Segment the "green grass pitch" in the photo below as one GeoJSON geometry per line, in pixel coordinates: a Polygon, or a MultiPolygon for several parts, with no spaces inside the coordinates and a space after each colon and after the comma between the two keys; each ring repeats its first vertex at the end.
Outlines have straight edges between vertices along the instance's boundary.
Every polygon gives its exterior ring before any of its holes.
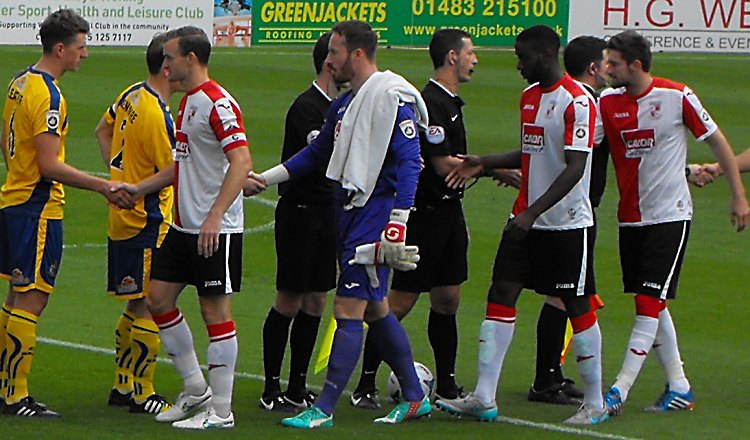
{"type": "MultiPolygon", "coordinates": [[[[528,403],[524,397],[533,376],[535,323],[542,299],[531,292],[521,296],[515,337],[502,374],[499,402],[503,423],[483,424],[454,419],[437,411],[430,420],[397,427],[373,426],[370,420],[381,415],[352,409],[344,399],[338,404],[334,428],[308,434],[280,427],[280,416],[256,408],[262,387],[261,327],[274,295],[275,262],[272,230],[263,226],[274,220],[270,205],[246,201],[246,226],[258,230],[246,236],[243,289],[233,302],[241,349],[234,398],[236,429],[211,435],[224,438],[437,438],[519,438],[552,439],[579,436],[616,439],[637,438],[744,438],[750,431],[746,416],[750,363],[746,341],[750,333],[747,264],[750,259],[749,232],[736,234],[728,221],[729,192],[723,179],[707,188],[694,191],[695,217],[677,300],[671,303],[687,372],[698,397],[694,412],[659,415],[641,413],[641,408],[653,402],[662,390],[663,376],[656,362],[649,360],[630,396],[624,415],[596,428],[566,431],[560,424],[575,408],[528,403]]],[[[176,438],[184,435],[147,417],[132,416],[105,404],[113,379],[113,359],[109,354],[39,342],[30,383],[32,393],[64,416],[60,420],[48,421],[0,417],[0,430],[3,439],[54,438],[176,438]]],[[[112,346],[114,325],[123,305],[105,296],[106,203],[100,195],[68,188],[65,224],[66,250],[57,288],[39,325],[39,337],[106,349],[112,346]]],[[[237,98],[242,108],[256,170],[264,170],[279,161],[285,111],[296,95],[308,87],[313,76],[310,49],[255,48],[247,50],[217,50],[212,57],[209,72],[237,98]]],[[[145,77],[144,49],[92,48],[79,73],[67,73],[60,83],[69,105],[70,129],[67,144],[68,162],[85,171],[105,173],[92,130],[104,111],[124,87],[145,77]]],[[[470,280],[465,284],[459,316],[460,336],[457,378],[470,390],[475,384],[478,328],[484,316],[485,296],[499,235],[514,198],[514,192],[484,180],[467,192],[465,208],[471,233],[470,280]]],[[[518,97],[526,85],[516,71],[513,52],[478,50],[479,64],[472,82],[461,87],[471,152],[480,153],[508,150],[518,145],[518,97]]],[[[739,152],[750,146],[746,110],[750,89],[746,77],[748,56],[656,54],[653,73],[690,84],[739,152]]],[[[599,315],[603,336],[605,386],[611,384],[620,366],[635,312],[631,297],[621,294],[615,215],[617,194],[611,169],[607,190],[599,211],[600,229],[596,258],[599,290],[607,305],[599,315]]],[[[379,67],[399,72],[421,88],[432,71],[426,50],[380,50],[379,67]]],[[[416,359],[434,368],[426,333],[427,299],[423,299],[405,321],[416,359]]],[[[16,71],[38,60],[38,47],[4,47],[0,49],[0,79],[7,82],[16,71]]],[[[192,289],[182,295],[181,306],[193,329],[200,359],[205,360],[206,337],[192,289]]],[[[157,371],[157,390],[172,399],[180,389],[179,377],[170,365],[161,364],[157,371]]],[[[708,147],[692,142],[689,159],[698,162],[712,160],[708,147]]],[[[324,376],[311,374],[309,384],[320,387],[324,376]]],[[[388,369],[382,367],[378,385],[384,390],[388,369]]],[[[276,199],[275,189],[261,195],[268,202],[276,199]]],[[[566,365],[567,375],[578,377],[574,364],[566,365]]]]}

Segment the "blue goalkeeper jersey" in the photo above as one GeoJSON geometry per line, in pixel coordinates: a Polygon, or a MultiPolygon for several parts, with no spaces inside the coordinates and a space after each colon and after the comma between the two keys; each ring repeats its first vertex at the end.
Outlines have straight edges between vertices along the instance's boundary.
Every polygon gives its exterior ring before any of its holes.
{"type": "MultiPolygon", "coordinates": [[[[371,197],[395,196],[393,208],[408,209],[413,206],[421,166],[419,138],[416,130],[402,130],[400,124],[405,121],[412,121],[412,127],[416,127],[414,107],[407,104],[399,106],[387,153],[371,197]]],[[[333,152],[333,144],[336,127],[343,117],[353,98],[353,93],[349,91],[338,98],[332,103],[326,116],[324,125],[318,137],[304,149],[283,164],[293,178],[303,176],[327,165],[333,152]]],[[[350,195],[337,183],[336,200],[340,202],[346,201],[350,195]]]]}

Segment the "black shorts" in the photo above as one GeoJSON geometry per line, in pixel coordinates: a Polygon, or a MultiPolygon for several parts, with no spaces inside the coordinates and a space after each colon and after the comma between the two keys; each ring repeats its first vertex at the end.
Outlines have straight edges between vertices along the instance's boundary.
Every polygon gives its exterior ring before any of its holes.
{"type": "Polygon", "coordinates": [[[152,279],[169,282],[190,284],[195,286],[199,296],[216,296],[229,294],[240,291],[242,266],[242,249],[243,241],[242,233],[226,234],[220,234],[220,242],[218,251],[208,258],[198,255],[197,248],[198,234],[188,234],[171,227],[168,232],[160,248],[155,251],[152,266],[152,279]]]}
{"type": "Polygon", "coordinates": [[[497,253],[493,270],[493,281],[501,281],[520,282],[527,288],[541,294],[558,297],[571,297],[589,295],[596,293],[589,284],[593,282],[593,272],[591,262],[593,257],[589,251],[589,239],[592,227],[560,231],[532,230],[520,241],[509,239],[503,234],[497,253]]]}
{"type": "Polygon", "coordinates": [[[406,245],[418,245],[420,258],[416,270],[405,272],[394,270],[391,286],[394,290],[417,293],[428,292],[434,287],[459,285],[468,279],[467,260],[468,234],[461,203],[460,201],[451,201],[433,205],[418,205],[410,215],[407,227],[406,245]]]}
{"type": "Polygon", "coordinates": [[[676,291],[690,229],[690,221],[679,221],[645,226],[619,227],[619,241],[624,290],[627,293],[634,293],[647,295],[662,299],[672,299],[676,297],[676,291]]]}
{"type": "Polygon", "coordinates": [[[282,197],[279,201],[275,213],[275,238],[277,262],[276,289],[280,291],[299,292],[324,292],[334,289],[336,285],[336,243],[334,209],[333,205],[306,205],[291,201],[287,201],[282,197]]]}

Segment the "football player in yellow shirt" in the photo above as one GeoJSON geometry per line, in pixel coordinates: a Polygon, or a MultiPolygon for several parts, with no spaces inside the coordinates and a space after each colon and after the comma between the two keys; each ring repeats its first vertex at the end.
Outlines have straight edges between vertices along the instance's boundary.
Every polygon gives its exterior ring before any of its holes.
{"type": "Polygon", "coordinates": [[[110,208],[108,234],[108,295],[127,301],[125,311],[118,320],[115,331],[115,382],[107,403],[114,406],[129,406],[131,413],[158,413],[171,407],[165,398],[155,393],[153,380],[160,344],[159,331],[146,306],[146,297],[149,291],[152,254],[163,240],[172,221],[173,191],[171,184],[174,173],[172,150],[175,138],[174,124],[167,105],[171,96],[179,87],[179,82],[168,82],[166,70],[162,69],[164,34],[156,34],[146,50],[146,61],[149,72],[148,80],[127,87],[104,114],[95,130],[102,156],[109,168],[112,180],[135,184],[150,178],[158,183],[158,188],[138,199],[133,210],[110,208]]]}
{"type": "Polygon", "coordinates": [[[124,208],[132,208],[133,198],[123,191],[115,192],[116,184],[84,173],[65,163],[65,139],[68,127],[67,104],[56,82],[66,71],[76,71],[87,54],[86,40],[90,25],[71,9],[62,9],[50,14],[41,25],[39,33],[44,52],[38,62],[22,71],[11,80],[3,113],[2,151],[8,171],[7,178],[0,193],[0,278],[11,281],[9,292],[0,314],[0,390],[2,413],[27,417],[57,417],[57,413],[36,402],[29,392],[27,384],[35,349],[37,322],[53,291],[62,256],[63,229],[62,225],[64,198],[63,184],[101,193],[112,203],[124,208]]]}

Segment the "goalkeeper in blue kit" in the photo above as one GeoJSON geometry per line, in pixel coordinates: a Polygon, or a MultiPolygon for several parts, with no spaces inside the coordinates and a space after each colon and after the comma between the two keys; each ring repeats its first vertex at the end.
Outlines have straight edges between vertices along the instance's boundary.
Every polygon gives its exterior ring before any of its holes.
{"type": "Polygon", "coordinates": [[[407,217],[413,204],[421,164],[417,124],[427,125],[427,112],[418,90],[401,77],[391,72],[379,72],[375,62],[377,36],[367,22],[346,21],[333,26],[326,63],[331,66],[336,83],[348,82],[352,88],[331,104],[325,124],[316,140],[289,160],[260,174],[251,174],[245,185],[245,195],[254,195],[269,186],[303,176],[327,164],[326,176],[337,182],[335,194],[337,249],[340,272],[334,304],[334,312],[337,322],[325,384],[314,406],[294,417],[283,419],[282,425],[299,428],[332,427],[334,406],[346,386],[359,358],[363,339],[363,321],[367,321],[373,338],[381,355],[399,377],[405,400],[386,416],[376,419],[375,423],[396,424],[429,415],[432,409],[419,384],[407,335],[384,301],[390,269],[410,270],[415,268],[418,257],[416,247],[405,245],[407,217]]]}

